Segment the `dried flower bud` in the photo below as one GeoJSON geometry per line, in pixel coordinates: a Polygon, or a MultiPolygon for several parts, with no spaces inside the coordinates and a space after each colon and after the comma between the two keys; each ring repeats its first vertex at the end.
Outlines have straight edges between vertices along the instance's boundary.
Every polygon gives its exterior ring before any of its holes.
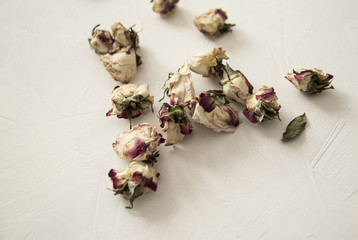
{"type": "Polygon", "coordinates": [[[191,114],[193,120],[200,123],[213,130],[217,132],[223,131],[230,132],[234,131],[237,126],[239,125],[240,121],[238,117],[238,113],[229,105],[229,102],[226,98],[224,93],[220,90],[212,90],[201,93],[196,99],[192,100],[192,110],[191,114]]]}
{"type": "Polygon", "coordinates": [[[120,22],[115,22],[111,27],[114,39],[117,45],[118,46],[122,48],[123,47],[127,47],[129,46],[135,49],[136,49],[139,42],[139,38],[136,31],[134,31],[132,27],[128,29],[123,26],[120,22]]]}
{"type": "Polygon", "coordinates": [[[215,37],[226,32],[232,31],[232,27],[236,25],[234,24],[229,24],[224,22],[227,20],[227,14],[223,10],[218,8],[219,9],[212,9],[194,18],[194,23],[199,30],[199,31],[212,37],[215,37]]]}
{"type": "Polygon", "coordinates": [[[279,116],[279,111],[281,107],[277,101],[278,99],[273,87],[269,88],[266,86],[262,86],[257,92],[247,99],[246,104],[246,108],[243,112],[244,114],[251,123],[258,123],[276,118],[280,119],[279,116]]]}
{"type": "Polygon", "coordinates": [[[330,89],[334,89],[334,87],[330,85],[333,78],[333,75],[326,73],[322,73],[324,72],[320,69],[315,68],[313,69],[305,69],[293,70],[293,73],[288,73],[286,77],[297,89],[301,91],[309,94],[313,94],[322,92],[323,90],[330,89]]]}
{"type": "Polygon", "coordinates": [[[88,39],[90,45],[92,49],[94,49],[96,53],[101,54],[105,54],[109,52],[113,49],[113,39],[111,34],[109,31],[97,29],[100,25],[99,24],[95,26],[92,31],[92,37],[88,39]]]}
{"type": "Polygon", "coordinates": [[[247,79],[244,74],[243,74],[238,70],[233,70],[227,63],[224,71],[224,75],[221,81],[221,85],[223,86],[223,91],[228,99],[244,104],[246,103],[246,99],[252,95],[253,91],[253,87],[247,79]]]}
{"type": "Polygon", "coordinates": [[[158,179],[160,174],[152,167],[144,163],[140,162],[131,162],[129,166],[123,170],[117,170],[111,169],[108,174],[113,184],[113,190],[116,195],[121,194],[127,201],[128,199],[131,205],[125,208],[132,208],[134,200],[135,200],[146,192],[150,190],[155,192],[157,189],[157,185],[158,179]]]}
{"type": "Polygon", "coordinates": [[[173,105],[180,105],[185,106],[189,105],[191,101],[195,96],[195,92],[192,79],[191,78],[191,73],[189,68],[186,63],[185,65],[184,63],[174,74],[169,74],[169,79],[167,80],[167,84],[168,86],[165,91],[170,98],[170,104],[173,105]]]}
{"type": "Polygon", "coordinates": [[[226,60],[230,58],[225,54],[225,50],[221,48],[214,48],[212,51],[208,52],[204,52],[191,57],[187,59],[187,63],[189,67],[192,71],[205,77],[219,76],[222,77],[223,71],[222,66],[223,68],[222,61],[224,59],[226,60]]]}
{"type": "Polygon", "coordinates": [[[112,77],[114,80],[119,81],[124,83],[128,83],[132,78],[135,75],[137,67],[136,55],[135,50],[130,48],[131,47],[127,47],[113,53],[109,53],[102,56],[101,55],[101,60],[106,69],[112,77]]]}
{"type": "Polygon", "coordinates": [[[112,93],[112,98],[111,96],[112,104],[112,108],[107,112],[106,116],[117,115],[118,118],[122,118],[130,120],[139,116],[144,113],[148,110],[152,108],[152,104],[154,103],[154,97],[150,96],[149,89],[149,84],[142,84],[138,87],[133,84],[125,84],[127,85],[119,86],[115,87],[112,93]]]}
{"type": "Polygon", "coordinates": [[[185,112],[184,108],[181,106],[171,106],[166,103],[164,103],[159,113],[160,117],[161,126],[163,131],[167,132],[167,136],[165,146],[173,145],[179,142],[187,135],[191,134],[192,130],[192,126],[190,121],[185,112]]]}
{"type": "Polygon", "coordinates": [[[162,15],[165,15],[173,11],[176,6],[176,4],[180,1],[178,0],[151,0],[152,3],[153,1],[153,11],[162,15]]]}
{"type": "Polygon", "coordinates": [[[144,123],[134,127],[130,130],[122,133],[117,136],[116,142],[112,144],[114,150],[120,158],[126,161],[142,161],[153,164],[156,160],[159,155],[157,148],[160,144],[164,142],[161,134],[157,132],[155,127],[151,127],[149,123],[144,123]]]}

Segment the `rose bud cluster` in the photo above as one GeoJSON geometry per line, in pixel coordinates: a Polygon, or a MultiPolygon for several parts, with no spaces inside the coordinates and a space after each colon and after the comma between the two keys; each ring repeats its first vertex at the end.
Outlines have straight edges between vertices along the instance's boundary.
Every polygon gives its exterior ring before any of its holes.
{"type": "Polygon", "coordinates": [[[224,22],[228,19],[226,12],[221,9],[217,8],[218,9],[212,9],[196,17],[195,16],[194,23],[199,31],[203,33],[212,37],[217,37],[217,36],[227,32],[232,31],[231,27],[235,26],[235,24],[231,24],[224,22]]]}
{"type": "Polygon", "coordinates": [[[134,127],[130,130],[119,134],[116,140],[112,145],[114,150],[120,158],[124,160],[129,162],[134,161],[143,161],[147,163],[153,164],[156,160],[159,155],[157,148],[160,144],[164,142],[161,134],[157,132],[155,127],[151,127],[149,123],[144,123],[134,127]]]}
{"type": "Polygon", "coordinates": [[[225,54],[225,50],[221,48],[214,48],[212,51],[208,52],[204,52],[188,58],[187,60],[187,64],[192,71],[203,76],[204,77],[214,77],[218,76],[222,77],[223,73],[223,69],[222,60],[226,60],[230,58],[225,54]]]}
{"type": "Polygon", "coordinates": [[[170,13],[175,9],[176,5],[179,1],[180,0],[151,0],[152,3],[153,1],[153,11],[162,15],[166,15],[170,13]]]}
{"type": "Polygon", "coordinates": [[[136,53],[138,48],[139,39],[137,34],[132,27],[128,29],[123,26],[120,22],[116,22],[111,26],[112,30],[112,35],[109,31],[103,30],[97,30],[98,24],[92,31],[92,38],[89,39],[90,46],[95,50],[95,52],[101,55],[101,60],[106,69],[113,79],[124,83],[128,83],[136,73],[137,68],[141,63],[141,57],[136,53]]]}
{"type": "Polygon", "coordinates": [[[312,94],[320,93],[324,90],[329,89],[334,89],[334,87],[330,85],[333,79],[333,75],[329,74],[330,73],[325,73],[320,69],[315,68],[313,69],[305,69],[293,70],[293,73],[288,73],[286,77],[297,89],[305,93],[312,94]]]}
{"type": "Polygon", "coordinates": [[[229,132],[233,132],[240,122],[237,111],[236,111],[230,106],[228,101],[224,93],[220,90],[210,90],[208,91],[202,92],[199,96],[192,101],[192,107],[191,111],[192,119],[197,122],[202,124],[216,132],[220,132],[222,131],[229,132]]]}
{"type": "Polygon", "coordinates": [[[259,90],[246,100],[246,109],[242,112],[251,123],[260,123],[267,120],[271,120],[276,118],[280,119],[279,116],[279,111],[281,107],[277,102],[278,98],[275,93],[274,88],[270,88],[266,86],[262,86],[259,90]]]}
{"type": "Polygon", "coordinates": [[[226,64],[223,75],[224,75],[220,83],[222,85],[224,94],[225,94],[228,99],[245,105],[246,103],[246,99],[252,95],[253,91],[253,87],[246,77],[245,76],[245,75],[238,70],[234,70],[228,65],[230,64],[226,64]]]}
{"type": "Polygon", "coordinates": [[[96,29],[101,25],[99,24],[92,29],[92,37],[88,39],[89,43],[91,48],[95,50],[95,52],[99,54],[103,54],[107,53],[113,49],[113,43],[114,41],[110,32],[106,30],[104,30],[96,29]]]}
{"type": "Polygon", "coordinates": [[[150,95],[149,88],[149,84],[143,84],[137,87],[136,85],[132,84],[127,84],[122,86],[118,86],[113,89],[111,98],[112,104],[112,108],[107,112],[106,116],[116,115],[119,118],[129,119],[130,120],[134,118],[138,117],[142,114],[151,109],[154,102],[154,97],[150,95]]]}
{"type": "Polygon", "coordinates": [[[165,93],[170,97],[170,104],[174,106],[174,105],[178,105],[185,106],[189,105],[191,101],[195,96],[195,92],[192,79],[190,70],[187,64],[183,64],[174,74],[169,74],[169,78],[167,81],[167,86],[169,86],[165,89],[165,93]]]}
{"type": "Polygon", "coordinates": [[[185,112],[184,108],[181,106],[172,106],[166,103],[164,103],[159,113],[160,117],[161,128],[167,133],[166,141],[164,146],[169,146],[177,143],[181,141],[186,135],[190,135],[192,131],[192,125],[190,121],[185,112]]]}
{"type": "Polygon", "coordinates": [[[113,184],[113,190],[116,195],[120,194],[127,200],[129,201],[130,205],[125,208],[133,208],[133,203],[137,198],[141,196],[146,192],[151,190],[155,192],[157,189],[157,185],[158,179],[160,174],[152,167],[144,163],[140,162],[131,162],[129,166],[123,170],[117,170],[111,169],[108,174],[113,184]]]}

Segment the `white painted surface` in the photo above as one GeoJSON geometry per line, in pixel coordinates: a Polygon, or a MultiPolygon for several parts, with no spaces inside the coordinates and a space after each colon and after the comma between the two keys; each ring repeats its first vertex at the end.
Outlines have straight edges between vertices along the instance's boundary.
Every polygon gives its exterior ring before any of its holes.
{"type": "MultiPolygon", "coordinates": [[[[56,1],[34,0],[2,0],[0,4],[0,134],[0,239],[62,239],[239,239],[243,240],[264,239],[358,239],[358,233],[358,132],[357,128],[358,52],[358,2],[354,0],[285,0],[195,1],[181,0],[175,13],[166,19],[152,12],[150,1],[130,0],[66,0],[56,1]],[[263,84],[275,87],[282,107],[281,114],[282,122],[274,121],[259,125],[252,125],[240,114],[244,123],[232,134],[218,134],[195,123],[193,134],[175,147],[160,147],[161,155],[156,166],[161,175],[157,193],[147,194],[136,201],[134,210],[124,209],[127,203],[106,189],[112,187],[107,175],[110,168],[123,168],[127,164],[119,159],[110,147],[117,134],[128,129],[128,123],[114,117],[106,118],[105,113],[110,107],[111,90],[116,84],[105,70],[96,54],[90,50],[87,41],[92,27],[98,23],[108,30],[114,21],[121,21],[126,27],[136,23],[136,29],[140,29],[140,53],[144,63],[131,83],[137,84],[149,82],[151,90],[157,100],[162,96],[161,87],[169,72],[174,71],[191,55],[219,46],[226,48],[232,67],[240,69],[257,89],[263,84]],[[298,92],[283,76],[296,67],[317,67],[335,75],[334,84],[336,89],[317,96],[306,96],[298,92]],[[208,39],[198,32],[192,22],[195,16],[213,7],[221,7],[228,12],[230,22],[237,24],[233,32],[214,40],[208,39]],[[295,141],[285,144],[280,142],[281,135],[289,121],[304,112],[308,115],[307,131],[295,141]]],[[[195,76],[196,92],[219,87],[214,81],[195,76]]],[[[159,127],[155,114],[149,113],[133,122],[149,122],[159,127]]],[[[156,102],[154,110],[158,111],[160,104],[156,102]]]]}

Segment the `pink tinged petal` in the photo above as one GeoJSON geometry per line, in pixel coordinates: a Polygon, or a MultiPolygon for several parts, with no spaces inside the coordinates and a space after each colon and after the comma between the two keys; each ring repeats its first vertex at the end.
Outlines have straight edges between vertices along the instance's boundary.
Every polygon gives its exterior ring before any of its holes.
{"type": "Polygon", "coordinates": [[[111,108],[106,114],[107,118],[109,115],[110,117],[113,111],[113,108],[111,108]]]}
{"type": "Polygon", "coordinates": [[[140,184],[141,182],[143,177],[141,173],[137,171],[133,173],[131,181],[137,184],[140,184]]]}
{"type": "Polygon", "coordinates": [[[246,86],[247,84],[249,94],[252,94],[253,92],[253,87],[246,77],[243,75],[245,82],[246,86]]]}
{"type": "Polygon", "coordinates": [[[117,139],[115,142],[115,143],[112,144],[113,147],[117,146],[119,143],[117,139]]]}
{"type": "Polygon", "coordinates": [[[216,106],[215,102],[212,99],[210,93],[206,92],[204,92],[199,95],[199,105],[203,107],[203,108],[206,112],[210,112],[214,110],[216,106]]]}
{"type": "Polygon", "coordinates": [[[157,184],[152,181],[152,179],[148,180],[147,179],[144,183],[144,186],[152,190],[152,191],[156,191],[157,189],[157,184]]]}
{"type": "Polygon", "coordinates": [[[128,119],[128,115],[124,112],[122,112],[118,115],[117,116],[118,119],[124,118],[122,119],[128,119]]]}
{"type": "Polygon", "coordinates": [[[223,110],[228,113],[229,117],[228,121],[227,122],[229,125],[234,126],[235,126],[235,127],[239,125],[239,121],[235,114],[233,112],[231,108],[227,107],[225,107],[224,105],[223,110]]]}
{"type": "Polygon", "coordinates": [[[104,31],[100,31],[97,35],[98,39],[102,40],[100,41],[104,43],[106,42],[109,42],[110,39],[105,36],[105,32],[104,31]]]}
{"type": "Polygon", "coordinates": [[[121,86],[117,86],[115,87],[114,87],[113,91],[120,87],[121,86]]]}
{"type": "Polygon", "coordinates": [[[333,79],[334,76],[330,74],[328,74],[328,76],[324,79],[322,81],[328,82],[332,79],[333,79]]]}
{"type": "Polygon", "coordinates": [[[192,129],[188,128],[185,124],[181,123],[179,124],[180,128],[180,132],[185,135],[190,135],[192,131],[192,129]]]}
{"type": "Polygon", "coordinates": [[[170,105],[174,106],[177,105],[177,101],[176,101],[173,93],[170,98],[170,105]]]}
{"type": "Polygon", "coordinates": [[[165,140],[162,136],[162,134],[158,134],[158,135],[160,138],[158,145],[159,145],[165,142],[165,140]]]}
{"type": "Polygon", "coordinates": [[[254,115],[254,111],[249,109],[245,109],[243,112],[244,116],[252,123],[256,123],[258,122],[254,115]]]}
{"type": "Polygon", "coordinates": [[[134,158],[139,157],[145,154],[147,150],[148,145],[141,139],[136,139],[136,141],[134,147],[132,147],[126,155],[129,156],[134,159],[134,158]]]}
{"type": "Polygon", "coordinates": [[[297,80],[298,84],[301,84],[302,80],[303,80],[303,76],[299,75],[296,75],[293,77],[297,80]]]}
{"type": "Polygon", "coordinates": [[[160,174],[158,171],[156,174],[157,179],[158,177],[159,179],[160,174]]]}
{"type": "Polygon", "coordinates": [[[140,110],[135,111],[137,112],[132,113],[131,117],[132,119],[138,117],[142,114],[142,111],[140,110]]]}
{"type": "Polygon", "coordinates": [[[161,112],[160,115],[162,118],[164,114],[168,113],[168,108],[164,108],[161,112]]]}
{"type": "Polygon", "coordinates": [[[269,102],[274,101],[276,97],[276,93],[274,92],[274,88],[270,87],[272,88],[265,89],[262,94],[254,96],[256,97],[256,100],[261,100],[261,99],[265,101],[265,102],[269,102]]]}
{"type": "Polygon", "coordinates": [[[120,179],[117,178],[117,174],[115,170],[113,169],[112,168],[108,174],[108,175],[111,179],[113,184],[113,189],[117,189],[119,187],[120,183],[120,179]]]}
{"type": "Polygon", "coordinates": [[[227,20],[227,16],[223,10],[219,9],[218,8],[215,12],[215,14],[219,15],[224,21],[227,20]]]}

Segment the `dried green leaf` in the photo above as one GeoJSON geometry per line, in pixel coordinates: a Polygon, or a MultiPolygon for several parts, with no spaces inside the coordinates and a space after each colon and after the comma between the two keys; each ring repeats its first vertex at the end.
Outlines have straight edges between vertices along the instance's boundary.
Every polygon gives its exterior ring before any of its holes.
{"type": "Polygon", "coordinates": [[[300,135],[305,129],[306,124],[307,122],[307,118],[305,114],[305,113],[301,115],[292,120],[288,125],[286,129],[285,133],[283,133],[283,138],[280,140],[284,142],[294,138],[300,135]]]}

